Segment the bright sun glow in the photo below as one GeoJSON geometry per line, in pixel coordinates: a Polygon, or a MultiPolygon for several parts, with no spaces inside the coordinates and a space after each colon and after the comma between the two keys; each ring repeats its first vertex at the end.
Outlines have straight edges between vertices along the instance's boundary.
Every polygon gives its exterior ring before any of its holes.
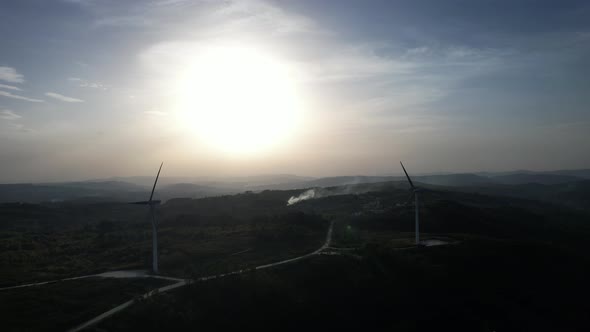
{"type": "Polygon", "coordinates": [[[268,56],[249,47],[210,47],[196,55],[180,83],[179,114],[183,125],[196,134],[208,144],[226,153],[239,155],[255,153],[267,150],[282,142],[295,129],[299,116],[298,99],[287,66],[268,56]]]}

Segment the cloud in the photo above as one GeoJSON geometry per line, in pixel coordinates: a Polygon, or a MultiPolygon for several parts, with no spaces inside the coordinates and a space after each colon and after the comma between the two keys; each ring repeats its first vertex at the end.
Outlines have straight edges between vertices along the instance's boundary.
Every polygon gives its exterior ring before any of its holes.
{"type": "Polygon", "coordinates": [[[78,84],[78,86],[85,88],[91,88],[96,89],[107,90],[108,86],[101,83],[96,82],[92,82],[79,78],[75,77],[72,77],[68,78],[68,81],[74,82],[78,84]]]}
{"type": "Polygon", "coordinates": [[[72,103],[84,102],[83,100],[71,97],[66,96],[56,93],[50,92],[46,92],[45,95],[52,98],[62,101],[72,103]]]}
{"type": "Polygon", "coordinates": [[[155,23],[150,19],[140,15],[133,16],[116,16],[106,17],[98,20],[94,23],[98,27],[108,26],[113,27],[121,27],[128,26],[141,27],[145,27],[153,25],[155,23]]]}
{"type": "Polygon", "coordinates": [[[314,21],[307,17],[286,12],[281,8],[273,5],[265,1],[257,0],[246,0],[242,1],[230,1],[212,14],[212,18],[215,20],[225,21],[234,31],[241,31],[245,29],[262,29],[263,31],[280,34],[296,33],[316,31],[318,28],[314,21]]]}
{"type": "Polygon", "coordinates": [[[34,130],[23,125],[24,124],[16,123],[12,123],[11,126],[17,130],[23,132],[34,132],[34,130]]]}
{"type": "Polygon", "coordinates": [[[364,45],[360,46],[344,46],[333,45],[333,50],[320,59],[315,59],[306,65],[309,76],[304,80],[317,81],[344,81],[353,82],[362,79],[373,79],[377,77],[406,74],[410,73],[417,69],[420,64],[410,61],[376,55],[373,49],[364,45]]]}
{"type": "Polygon", "coordinates": [[[38,102],[36,103],[44,102],[44,100],[30,98],[18,95],[13,94],[9,92],[4,91],[0,91],[0,96],[8,97],[9,98],[27,101],[32,102],[38,102]]]}
{"type": "MultiPolygon", "coordinates": [[[[304,93],[324,89],[329,92],[318,98],[320,103],[331,103],[341,109],[346,109],[356,114],[363,114],[372,119],[371,125],[399,113],[414,111],[417,107],[424,109],[447,96],[457,83],[467,78],[497,68],[503,55],[499,50],[471,48],[459,45],[440,45],[436,43],[424,43],[410,46],[392,41],[370,40],[361,42],[349,40],[327,30],[321,23],[289,12],[263,1],[250,0],[242,2],[229,1],[224,5],[210,11],[203,19],[211,24],[198,32],[199,38],[192,37],[160,41],[142,50],[138,56],[140,62],[154,79],[154,89],[161,91],[168,89],[169,83],[161,86],[159,82],[169,82],[191,65],[196,55],[217,42],[222,43],[224,36],[246,35],[250,32],[268,31],[257,48],[260,52],[278,56],[277,60],[286,64],[290,74],[304,93]],[[297,48],[292,52],[292,45],[281,42],[283,34],[294,34],[309,38],[294,38],[297,48]],[[344,92],[333,100],[332,91],[344,92]],[[314,51],[300,52],[305,49],[314,51]]],[[[255,45],[258,39],[253,39],[255,45]]]]}
{"type": "Polygon", "coordinates": [[[173,32],[179,27],[188,24],[192,25],[196,22],[200,22],[200,31],[210,31],[214,33],[240,33],[256,31],[266,34],[281,35],[308,31],[316,28],[315,23],[307,17],[287,12],[269,1],[261,0],[234,0],[218,1],[158,0],[141,2],[119,1],[116,6],[108,2],[74,0],[69,3],[77,3],[90,12],[95,16],[92,27],[99,28],[124,27],[154,29],[160,31],[169,30],[173,32]]]}
{"type": "Polygon", "coordinates": [[[7,109],[2,109],[4,110],[0,110],[0,119],[10,121],[8,126],[13,128],[21,132],[33,132],[34,130],[23,125],[23,124],[16,122],[15,121],[22,118],[23,117],[18,114],[17,115],[14,111],[7,109]]]}
{"type": "Polygon", "coordinates": [[[20,118],[23,117],[13,112],[12,110],[4,109],[5,110],[0,110],[0,119],[11,120],[15,120],[20,118]]]}
{"type": "Polygon", "coordinates": [[[1,66],[0,67],[0,80],[12,83],[23,83],[24,81],[24,76],[16,71],[17,70],[11,67],[1,66]]]}
{"type": "Polygon", "coordinates": [[[19,88],[14,86],[2,84],[0,84],[0,89],[5,89],[19,91],[23,91],[19,88]]]}
{"type": "Polygon", "coordinates": [[[90,88],[101,89],[106,90],[106,86],[102,85],[104,84],[93,82],[82,82],[80,85],[80,87],[90,88]]]}
{"type": "Polygon", "coordinates": [[[176,39],[161,40],[143,49],[138,55],[139,61],[154,79],[153,90],[165,96],[178,75],[183,73],[202,49],[226,40],[245,39],[263,53],[267,53],[286,65],[303,98],[310,100],[309,105],[329,105],[322,108],[327,115],[338,108],[338,120],[333,122],[347,128],[376,128],[386,130],[384,124],[399,131],[408,129],[424,131],[440,125],[445,118],[439,115],[440,111],[434,106],[448,100],[465,80],[477,78],[502,68],[506,58],[511,56],[509,50],[467,45],[461,42],[441,43],[424,38],[409,44],[402,40],[375,38],[370,37],[360,40],[344,35],[316,17],[310,18],[292,12],[272,2],[256,0],[234,1],[228,0],[199,14],[200,28],[190,34],[178,35],[176,39]],[[406,126],[395,126],[402,121],[406,126]]]}

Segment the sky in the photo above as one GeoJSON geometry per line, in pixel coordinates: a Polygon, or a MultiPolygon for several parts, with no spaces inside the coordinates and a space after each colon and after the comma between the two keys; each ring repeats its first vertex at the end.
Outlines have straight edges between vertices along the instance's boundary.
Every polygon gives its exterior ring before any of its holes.
{"type": "Polygon", "coordinates": [[[0,183],[78,180],[152,174],[164,160],[163,176],[239,176],[265,174],[293,174],[309,176],[400,174],[399,159],[414,173],[570,169],[590,167],[590,1],[499,0],[386,0],[382,1],[316,0],[193,0],[112,1],[108,0],[10,0],[0,2],[0,183]]]}

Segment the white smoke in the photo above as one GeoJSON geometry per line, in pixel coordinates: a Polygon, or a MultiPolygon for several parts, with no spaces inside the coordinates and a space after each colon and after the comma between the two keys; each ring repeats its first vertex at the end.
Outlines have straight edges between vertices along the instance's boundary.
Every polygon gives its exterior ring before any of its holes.
{"type": "Polygon", "coordinates": [[[287,203],[288,206],[291,205],[295,204],[301,201],[309,199],[312,199],[316,197],[316,190],[314,189],[309,189],[298,196],[296,197],[294,196],[290,197],[287,203]]]}
{"type": "Polygon", "coordinates": [[[341,186],[337,187],[321,188],[315,188],[309,189],[297,196],[293,196],[288,199],[287,204],[289,206],[300,202],[305,200],[314,199],[337,195],[358,194],[366,193],[366,192],[378,190],[382,190],[383,185],[377,184],[348,184],[341,186]]]}

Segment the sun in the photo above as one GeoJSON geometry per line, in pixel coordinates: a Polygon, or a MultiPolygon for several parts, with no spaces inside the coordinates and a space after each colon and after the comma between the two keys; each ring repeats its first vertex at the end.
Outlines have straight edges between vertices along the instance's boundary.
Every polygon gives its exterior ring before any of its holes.
{"type": "Polygon", "coordinates": [[[192,63],[179,81],[179,118],[183,126],[213,148],[229,154],[242,155],[266,151],[277,146],[293,133],[299,121],[300,113],[299,99],[296,94],[294,81],[288,67],[272,57],[256,49],[242,46],[215,46],[206,48],[194,56],[192,63]]]}

